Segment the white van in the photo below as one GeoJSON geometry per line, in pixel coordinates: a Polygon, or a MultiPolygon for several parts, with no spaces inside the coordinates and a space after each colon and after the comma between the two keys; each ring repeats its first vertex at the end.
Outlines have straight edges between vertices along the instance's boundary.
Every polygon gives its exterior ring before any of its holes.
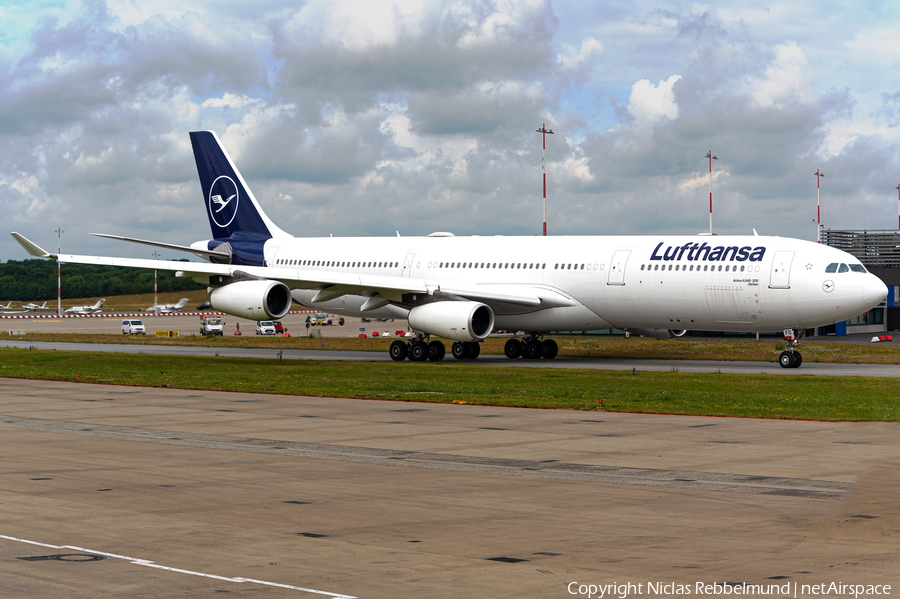
{"type": "Polygon", "coordinates": [[[122,320],[122,334],[136,334],[145,335],[146,331],[145,327],[142,321],[138,320],[122,320]]]}

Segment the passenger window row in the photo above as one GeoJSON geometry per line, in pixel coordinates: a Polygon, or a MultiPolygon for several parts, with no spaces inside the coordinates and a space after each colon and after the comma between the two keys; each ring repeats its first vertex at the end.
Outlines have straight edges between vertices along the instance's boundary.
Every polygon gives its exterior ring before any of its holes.
{"type": "Polygon", "coordinates": [[[500,263],[456,262],[428,262],[428,268],[470,268],[493,269],[545,269],[547,264],[533,263],[500,263]]]}
{"type": "MultiPolygon", "coordinates": [[[[734,272],[745,272],[745,265],[740,265],[739,270],[737,265],[712,265],[704,264],[701,270],[701,265],[692,265],[669,264],[667,269],[664,263],[661,269],[659,264],[646,265],[642,264],[641,270],[655,271],[664,270],[686,271],[721,272],[734,272]]],[[[746,272],[754,272],[754,266],[746,266],[746,272]]],[[[755,266],[755,271],[759,272],[759,266],[755,266]]]]}
{"type": "Polygon", "coordinates": [[[867,273],[866,269],[860,264],[852,264],[848,265],[843,263],[831,263],[826,267],[825,272],[828,273],[843,273],[853,271],[851,272],[867,273]]]}
{"type": "Polygon", "coordinates": [[[559,264],[555,264],[553,269],[570,270],[598,270],[598,264],[582,264],[564,263],[559,264]]]}
{"type": "Polygon", "coordinates": [[[298,266],[319,267],[321,266],[335,268],[342,268],[346,267],[355,268],[393,268],[398,266],[400,262],[362,262],[330,261],[317,260],[277,259],[275,265],[289,265],[298,266]]]}

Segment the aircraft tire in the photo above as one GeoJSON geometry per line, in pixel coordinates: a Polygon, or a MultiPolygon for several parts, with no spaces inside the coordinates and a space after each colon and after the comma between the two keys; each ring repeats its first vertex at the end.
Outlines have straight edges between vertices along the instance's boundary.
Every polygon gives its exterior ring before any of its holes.
{"type": "Polygon", "coordinates": [[[793,368],[796,361],[792,352],[787,351],[783,351],[779,357],[779,363],[782,368],[793,368]]]}
{"type": "Polygon", "coordinates": [[[504,349],[505,354],[507,358],[512,359],[516,359],[520,357],[522,353],[522,344],[520,340],[516,339],[509,339],[506,343],[504,349]]]}
{"type": "Polygon", "coordinates": [[[543,353],[542,343],[537,340],[531,340],[524,344],[523,349],[523,357],[530,359],[540,359],[543,353]]]}
{"type": "Polygon", "coordinates": [[[418,341],[414,341],[410,343],[409,352],[409,357],[411,361],[420,362],[428,360],[429,349],[426,343],[418,341]]]}
{"type": "Polygon", "coordinates": [[[457,341],[453,343],[451,350],[452,354],[455,359],[460,360],[466,359],[471,352],[470,347],[466,344],[462,342],[457,341]]]}
{"type": "Polygon", "coordinates": [[[542,357],[546,359],[554,359],[558,354],[558,344],[552,339],[548,339],[543,341],[542,346],[543,352],[542,357]]]}
{"type": "Polygon", "coordinates": [[[389,351],[390,356],[392,360],[397,361],[402,361],[407,358],[408,350],[407,345],[404,341],[395,340],[391,345],[389,351]]]}
{"type": "Polygon", "coordinates": [[[799,368],[799,367],[802,363],[802,355],[798,352],[793,352],[794,357],[795,361],[792,367],[795,368],[799,368]]]}
{"type": "Polygon", "coordinates": [[[468,345],[468,352],[465,359],[473,360],[477,359],[480,354],[480,344],[476,342],[469,342],[465,345],[468,345]]]}
{"type": "Polygon", "coordinates": [[[443,360],[446,352],[444,344],[440,341],[434,340],[428,345],[429,351],[428,355],[428,359],[432,361],[438,362],[443,360]]]}

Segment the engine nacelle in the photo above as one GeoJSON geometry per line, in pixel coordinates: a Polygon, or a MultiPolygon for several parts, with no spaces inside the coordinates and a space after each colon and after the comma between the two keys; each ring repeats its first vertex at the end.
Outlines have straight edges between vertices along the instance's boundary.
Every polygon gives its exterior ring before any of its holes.
{"type": "Polygon", "coordinates": [[[490,307],[482,303],[467,301],[439,301],[411,308],[408,317],[409,325],[417,331],[458,341],[481,341],[492,332],[494,323],[494,316],[490,307]]]}
{"type": "Polygon", "coordinates": [[[687,330],[656,329],[639,329],[629,328],[628,331],[633,334],[639,335],[643,337],[647,337],[659,339],[666,339],[682,337],[686,334],[687,330]]]}
{"type": "Polygon", "coordinates": [[[266,280],[249,280],[236,282],[214,289],[210,295],[210,303],[213,309],[239,317],[254,320],[266,320],[279,319],[288,313],[292,299],[289,288],[281,282],[266,280]]]}

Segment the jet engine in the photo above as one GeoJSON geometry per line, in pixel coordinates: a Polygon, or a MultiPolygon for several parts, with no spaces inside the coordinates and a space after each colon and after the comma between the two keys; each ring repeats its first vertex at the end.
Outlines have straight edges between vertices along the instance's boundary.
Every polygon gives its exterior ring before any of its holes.
{"type": "Polygon", "coordinates": [[[266,280],[250,280],[231,283],[213,290],[209,297],[212,308],[238,317],[254,320],[264,320],[279,319],[285,315],[290,309],[292,298],[289,288],[281,282],[266,280]]]}
{"type": "Polygon", "coordinates": [[[628,331],[633,334],[639,335],[643,337],[648,337],[658,339],[666,339],[682,337],[686,334],[687,330],[656,329],[641,329],[629,328],[628,331]]]}
{"type": "Polygon", "coordinates": [[[494,323],[494,314],[490,307],[482,303],[469,301],[439,301],[411,308],[408,317],[409,325],[417,331],[458,341],[468,342],[473,341],[481,341],[492,332],[494,323]]]}

